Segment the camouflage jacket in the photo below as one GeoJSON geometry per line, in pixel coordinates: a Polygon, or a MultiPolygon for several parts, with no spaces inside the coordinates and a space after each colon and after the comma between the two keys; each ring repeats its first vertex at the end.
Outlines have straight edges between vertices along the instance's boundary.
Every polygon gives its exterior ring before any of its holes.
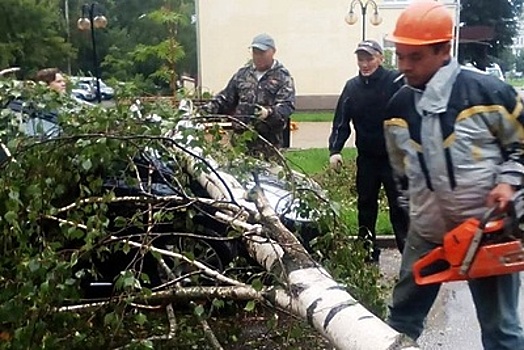
{"type": "Polygon", "coordinates": [[[265,138],[277,147],[282,147],[282,135],[288,119],[295,109],[295,91],[294,82],[289,72],[280,62],[276,61],[274,65],[258,81],[255,73],[255,69],[252,64],[242,67],[230,80],[225,89],[216,95],[205,107],[207,112],[234,115],[247,124],[252,124],[261,136],[265,138]],[[269,116],[264,121],[253,118],[255,106],[257,104],[269,109],[269,116]]]}

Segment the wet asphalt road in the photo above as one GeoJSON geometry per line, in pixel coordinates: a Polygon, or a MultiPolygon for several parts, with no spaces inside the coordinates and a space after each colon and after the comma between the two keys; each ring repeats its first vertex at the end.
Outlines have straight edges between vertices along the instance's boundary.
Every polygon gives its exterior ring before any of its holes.
{"type": "MultiPolygon", "coordinates": [[[[480,329],[476,318],[474,305],[466,282],[453,282],[444,284],[441,289],[438,297],[428,317],[426,327],[424,332],[418,341],[421,349],[428,350],[482,350],[480,338],[480,329]]],[[[400,255],[396,250],[390,249],[384,249],[380,257],[380,268],[385,278],[393,280],[397,273],[400,263],[400,255]]],[[[519,310],[521,321],[524,321],[524,288],[520,289],[520,301],[519,310]]],[[[521,272],[521,279],[524,286],[524,276],[521,272]]]]}

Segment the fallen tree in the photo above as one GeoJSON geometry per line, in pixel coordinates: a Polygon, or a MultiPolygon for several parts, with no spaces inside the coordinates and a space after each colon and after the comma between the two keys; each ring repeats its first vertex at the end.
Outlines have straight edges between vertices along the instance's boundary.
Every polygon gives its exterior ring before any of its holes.
{"type": "Polygon", "coordinates": [[[274,297],[271,301],[305,319],[327,338],[338,349],[367,349],[371,350],[404,349],[414,349],[418,348],[413,341],[392,329],[380,319],[366,309],[332,278],[329,273],[315,262],[295,235],[288,230],[265,197],[262,188],[257,185],[247,192],[243,190],[244,187],[228,174],[206,171],[193,159],[187,159],[188,172],[195,175],[215,200],[223,200],[233,193],[235,197],[229,199],[240,204],[245,200],[255,203],[258,213],[251,213],[259,218],[261,226],[253,226],[239,219],[218,214],[218,217],[234,226],[238,226],[250,233],[244,240],[251,256],[270,272],[276,275],[285,288],[275,291],[274,297]]]}
{"type": "MultiPolygon", "coordinates": [[[[144,106],[140,113],[123,108],[113,110],[70,108],[53,113],[44,113],[46,105],[55,103],[57,98],[44,91],[35,97],[10,86],[6,94],[0,94],[1,105],[21,101],[1,112],[0,119],[7,127],[2,131],[0,197],[2,215],[0,221],[0,278],[3,288],[0,292],[0,329],[2,336],[23,348],[38,345],[55,348],[89,339],[91,347],[118,347],[141,341],[126,323],[142,328],[147,319],[144,314],[131,311],[166,308],[169,324],[168,335],[146,339],[173,339],[176,329],[172,303],[189,300],[244,299],[267,301],[306,320],[339,349],[372,349],[409,348],[413,346],[363,307],[312,258],[299,239],[300,235],[284,224],[284,219],[299,223],[317,209],[297,202],[304,178],[254,159],[242,158],[238,150],[219,149],[220,130],[214,141],[191,119],[173,117],[173,109],[163,106],[144,106]],[[273,276],[274,285],[256,286],[228,273],[227,265],[237,254],[233,247],[241,240],[253,258],[273,276]],[[82,309],[104,314],[100,323],[106,331],[97,337],[90,335],[91,316],[86,321],[82,309]],[[83,299],[93,286],[107,293],[102,299],[83,299]],[[289,186],[282,190],[269,184],[283,181],[275,172],[284,174],[289,186]],[[275,202],[269,203],[264,188],[278,191],[275,202]],[[274,172],[264,184],[261,176],[265,171],[274,172]],[[157,117],[142,117],[154,111],[157,117]]],[[[209,328],[196,306],[198,318],[210,339],[209,328]]],[[[321,198],[310,183],[303,188],[321,198]]]]}

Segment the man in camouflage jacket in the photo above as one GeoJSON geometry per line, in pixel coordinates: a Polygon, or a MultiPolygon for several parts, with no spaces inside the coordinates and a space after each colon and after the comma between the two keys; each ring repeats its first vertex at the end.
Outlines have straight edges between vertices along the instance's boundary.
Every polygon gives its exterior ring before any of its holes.
{"type": "MultiPolygon", "coordinates": [[[[260,34],[255,37],[250,47],[252,51],[252,62],[238,70],[229,81],[225,89],[216,95],[203,109],[209,113],[230,114],[235,116],[244,123],[252,125],[259,134],[277,148],[283,147],[283,132],[291,115],[295,109],[295,91],[294,82],[288,70],[279,62],[273,58],[276,51],[274,40],[268,34],[260,34]]],[[[258,141],[250,144],[251,147],[259,147],[262,143],[258,141]]]]}

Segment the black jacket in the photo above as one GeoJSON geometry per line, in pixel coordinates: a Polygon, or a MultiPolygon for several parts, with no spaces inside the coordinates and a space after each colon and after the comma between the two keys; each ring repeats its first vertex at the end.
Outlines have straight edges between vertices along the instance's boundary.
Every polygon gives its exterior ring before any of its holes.
{"type": "Polygon", "coordinates": [[[403,84],[402,78],[395,82],[399,75],[398,71],[391,71],[380,66],[370,77],[365,77],[360,74],[348,80],[339,98],[335,112],[331,134],[329,138],[329,147],[330,155],[340,153],[351,132],[350,122],[353,121],[356,134],[356,145],[360,155],[379,156],[387,156],[383,131],[383,124],[385,117],[385,108],[389,100],[393,95],[403,84]]]}

